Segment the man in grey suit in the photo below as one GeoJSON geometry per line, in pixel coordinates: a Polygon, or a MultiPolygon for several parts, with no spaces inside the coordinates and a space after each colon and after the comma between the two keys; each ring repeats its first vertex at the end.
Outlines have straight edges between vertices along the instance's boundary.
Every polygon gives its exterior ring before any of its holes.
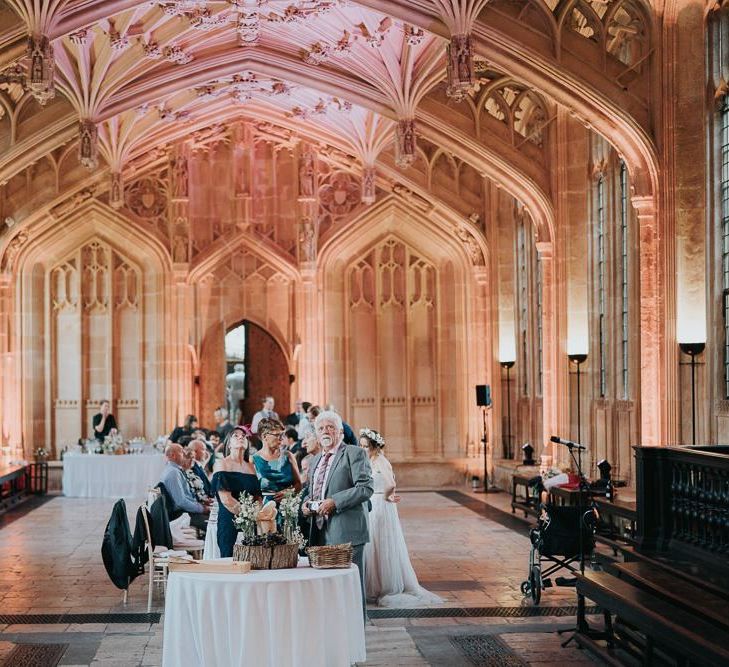
{"type": "Polygon", "coordinates": [[[374,490],[371,469],[367,455],[363,449],[345,444],[341,417],[334,411],[323,411],[315,419],[315,427],[322,450],[311,462],[309,470],[309,485],[304,497],[302,509],[304,516],[312,517],[311,545],[327,545],[351,542],[353,549],[353,561],[359,569],[362,594],[363,619],[366,620],[366,602],[364,586],[364,546],[369,540],[368,518],[366,504],[374,490]]]}

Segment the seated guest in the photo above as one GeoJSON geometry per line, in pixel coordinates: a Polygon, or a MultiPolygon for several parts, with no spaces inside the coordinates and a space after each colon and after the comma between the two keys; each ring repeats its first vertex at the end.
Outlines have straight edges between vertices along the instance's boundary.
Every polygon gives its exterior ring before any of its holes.
{"type": "Polygon", "coordinates": [[[322,409],[319,405],[310,405],[306,413],[309,423],[313,426],[317,416],[321,413],[322,409]]]}
{"type": "Polygon", "coordinates": [[[194,498],[199,502],[205,505],[210,505],[212,501],[206,491],[202,480],[193,469],[195,461],[192,451],[188,448],[184,449],[184,458],[182,466],[186,476],[186,480],[192,492],[194,498]]]}
{"type": "Polygon", "coordinates": [[[193,415],[187,415],[183,426],[176,426],[170,435],[169,440],[173,443],[178,443],[181,437],[186,436],[192,436],[194,430],[196,430],[198,426],[198,419],[193,415]]]}
{"type": "Polygon", "coordinates": [[[301,448],[301,444],[298,439],[298,434],[296,429],[290,427],[286,428],[284,432],[283,445],[290,453],[296,454],[301,448]]]}
{"type": "Polygon", "coordinates": [[[185,453],[181,445],[174,443],[166,446],[165,453],[167,462],[160,479],[164,485],[174,505],[174,508],[168,508],[169,513],[179,510],[190,514],[190,524],[197,528],[204,529],[209,510],[209,505],[199,502],[196,498],[187,480],[185,469],[185,453]]]}
{"type": "Polygon", "coordinates": [[[258,499],[261,495],[260,488],[255,468],[250,462],[250,451],[248,435],[244,427],[234,427],[228,436],[225,447],[226,457],[216,463],[211,486],[219,504],[217,524],[217,540],[221,558],[233,556],[233,548],[238,532],[233,520],[240,510],[239,500],[242,493],[247,493],[258,499]]]}
{"type": "Polygon", "coordinates": [[[100,404],[100,412],[93,417],[92,422],[94,437],[102,443],[112,430],[117,430],[117,424],[114,415],[110,413],[110,402],[107,400],[102,400],[100,404]]]}
{"type": "Polygon", "coordinates": [[[284,432],[283,424],[277,419],[262,419],[259,424],[259,436],[262,442],[262,449],[252,457],[265,502],[272,498],[278,502],[282,497],[285,490],[292,487],[298,492],[301,488],[301,482],[297,464],[293,454],[284,450],[281,445],[284,432]]]}
{"type": "Polygon", "coordinates": [[[263,405],[261,410],[254,415],[251,425],[251,432],[260,436],[258,430],[260,421],[263,419],[273,419],[277,421],[279,420],[278,414],[274,410],[275,402],[273,396],[268,396],[263,399],[263,405]]]}
{"type": "Polygon", "coordinates": [[[223,407],[219,407],[214,411],[214,416],[216,425],[215,430],[220,436],[221,441],[225,441],[228,435],[233,429],[233,425],[229,420],[229,414],[227,409],[223,407]]]}
{"type": "Polygon", "coordinates": [[[190,442],[186,449],[186,452],[190,458],[191,462],[191,471],[202,481],[204,492],[207,497],[212,497],[211,483],[205,471],[205,465],[208,460],[209,456],[204,440],[196,439],[190,442]]]}

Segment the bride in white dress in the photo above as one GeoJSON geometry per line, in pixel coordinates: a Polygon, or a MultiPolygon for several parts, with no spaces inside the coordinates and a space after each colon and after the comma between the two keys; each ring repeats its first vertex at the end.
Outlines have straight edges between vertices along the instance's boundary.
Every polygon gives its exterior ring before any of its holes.
{"type": "Polygon", "coordinates": [[[395,494],[396,484],[391,464],[381,451],[385,443],[383,437],[376,431],[369,429],[360,429],[360,445],[367,450],[371,464],[374,484],[374,493],[371,498],[372,508],[369,514],[370,540],[365,546],[365,586],[367,599],[374,601],[381,607],[401,607],[441,603],[442,599],[420,586],[409,558],[396,506],[399,499],[395,494]]]}

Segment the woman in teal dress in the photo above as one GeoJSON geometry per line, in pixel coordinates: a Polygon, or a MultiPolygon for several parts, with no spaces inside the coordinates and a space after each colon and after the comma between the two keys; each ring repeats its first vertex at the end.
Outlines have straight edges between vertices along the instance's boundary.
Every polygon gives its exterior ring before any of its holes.
{"type": "Polygon", "coordinates": [[[287,489],[293,488],[296,492],[300,491],[302,485],[297,463],[294,455],[282,447],[282,439],[285,429],[282,423],[276,419],[267,418],[260,421],[258,427],[258,434],[262,442],[262,449],[253,456],[253,461],[260,485],[261,492],[265,502],[272,499],[278,503],[287,489]]]}
{"type": "Polygon", "coordinates": [[[217,526],[217,540],[221,557],[232,557],[238,530],[234,523],[234,519],[240,508],[239,500],[242,493],[247,493],[257,499],[261,498],[261,492],[256,471],[249,458],[249,435],[243,427],[236,427],[228,435],[225,445],[225,457],[216,463],[212,480],[212,489],[219,503],[217,526]]]}

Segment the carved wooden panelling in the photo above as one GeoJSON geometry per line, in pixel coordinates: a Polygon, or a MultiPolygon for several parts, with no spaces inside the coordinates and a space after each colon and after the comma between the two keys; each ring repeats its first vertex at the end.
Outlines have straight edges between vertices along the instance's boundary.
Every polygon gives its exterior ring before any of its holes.
{"type": "Polygon", "coordinates": [[[388,456],[401,460],[435,453],[438,430],[438,389],[436,379],[438,363],[436,341],[437,319],[437,272],[434,266],[398,239],[389,238],[350,265],[347,275],[351,410],[355,426],[381,429],[387,440],[388,456]]]}
{"type": "Polygon", "coordinates": [[[99,400],[110,399],[123,435],[133,437],[143,432],[143,368],[140,296],[141,273],[129,260],[103,241],[95,239],[82,246],[49,271],[51,333],[50,360],[50,375],[53,379],[53,444],[59,448],[91,434],[91,418],[98,410],[99,400]]]}

